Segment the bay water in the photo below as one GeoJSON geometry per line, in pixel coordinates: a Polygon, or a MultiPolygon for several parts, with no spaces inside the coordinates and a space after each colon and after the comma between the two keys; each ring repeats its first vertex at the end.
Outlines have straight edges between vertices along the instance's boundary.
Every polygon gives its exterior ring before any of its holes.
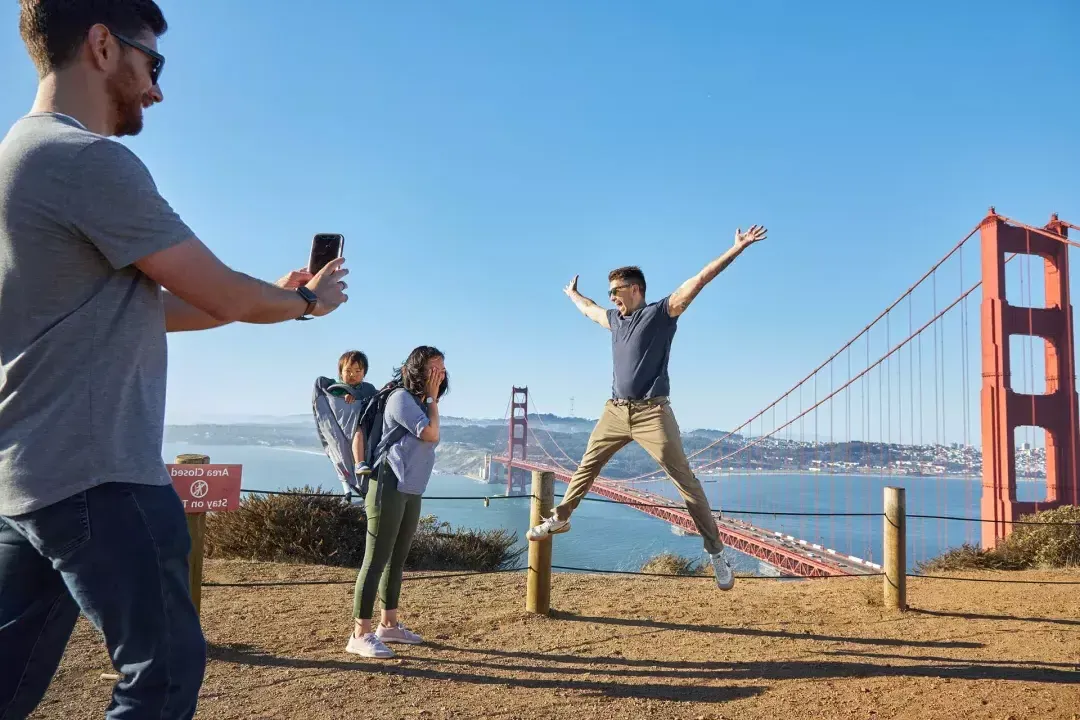
{"type": "MultiPolygon", "coordinates": [[[[979,518],[981,479],[954,476],[929,478],[915,476],[739,473],[701,478],[712,507],[720,509],[725,515],[874,562],[881,562],[883,490],[886,486],[906,487],[907,514],[979,518]],[[843,517],[796,517],[780,513],[867,513],[843,517]]],[[[637,571],[648,558],[667,551],[697,560],[706,560],[700,538],[627,506],[587,500],[573,514],[570,532],[554,538],[553,564],[587,569],[637,571]]],[[[194,451],[210,455],[212,462],[243,465],[243,489],[277,491],[309,485],[340,493],[341,486],[327,457],[319,452],[264,446],[196,445],[185,443],[165,443],[163,457],[171,463],[176,455],[194,451]]],[[[432,477],[423,502],[423,515],[431,514],[455,528],[508,529],[516,534],[522,547],[529,522],[529,499],[498,499],[505,494],[505,484],[487,484],[466,477],[437,474],[432,477]],[[472,498],[465,500],[439,499],[448,497],[472,498]]],[[[981,534],[981,523],[950,520],[908,519],[908,568],[965,542],[977,544],[981,534]]],[[[775,568],[729,548],[728,555],[738,574],[777,575],[775,568]]],[[[679,501],[674,485],[666,479],[635,483],[636,487],[679,501]]],[[[1045,495],[1045,482],[1018,482],[1018,500],[1034,500],[1045,495]]],[[[556,483],[557,501],[566,485],[556,483]]]]}

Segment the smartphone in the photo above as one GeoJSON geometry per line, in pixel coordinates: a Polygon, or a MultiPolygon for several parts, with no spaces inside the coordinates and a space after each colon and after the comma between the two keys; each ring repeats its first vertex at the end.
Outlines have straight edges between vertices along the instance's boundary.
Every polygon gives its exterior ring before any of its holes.
{"type": "Polygon", "coordinates": [[[342,234],[321,233],[315,235],[313,239],[309,258],[308,271],[313,274],[317,273],[327,264],[337,258],[342,256],[344,238],[342,234]]]}

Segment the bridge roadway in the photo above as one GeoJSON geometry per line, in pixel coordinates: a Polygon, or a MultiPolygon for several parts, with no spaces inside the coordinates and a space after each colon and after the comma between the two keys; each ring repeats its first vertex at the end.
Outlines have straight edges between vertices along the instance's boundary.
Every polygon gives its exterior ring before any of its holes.
{"type": "MultiPolygon", "coordinates": [[[[760,527],[740,520],[720,518],[716,522],[721,538],[726,545],[778,568],[785,575],[798,577],[851,576],[881,573],[880,566],[853,556],[844,555],[828,548],[760,527]]],[[[631,487],[609,478],[599,477],[589,491],[604,498],[625,503],[643,503],[647,505],[661,505],[665,507],[627,505],[633,509],[662,519],[693,534],[699,534],[685,506],[674,506],[671,499],[631,487]]],[[[568,482],[571,474],[563,469],[533,462],[514,459],[511,466],[525,470],[552,472],[560,482],[568,482]]],[[[492,456],[492,461],[507,465],[509,459],[504,455],[492,456]]]]}

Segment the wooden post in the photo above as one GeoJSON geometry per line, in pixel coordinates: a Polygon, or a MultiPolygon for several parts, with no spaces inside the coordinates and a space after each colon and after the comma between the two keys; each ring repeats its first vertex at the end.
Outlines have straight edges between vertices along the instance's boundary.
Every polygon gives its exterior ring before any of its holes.
{"type": "MultiPolygon", "coordinates": [[[[530,612],[547,616],[550,608],[552,551],[552,538],[529,543],[526,610],[530,612]]],[[[554,503],[554,473],[549,471],[532,471],[532,490],[530,526],[536,526],[551,514],[554,503]]]]}
{"type": "Polygon", "coordinates": [[[896,487],[884,487],[884,531],[883,535],[884,607],[903,611],[907,609],[906,600],[906,510],[905,489],[896,487]]]}
{"type": "MultiPolygon", "coordinates": [[[[201,613],[201,591],[203,568],[206,513],[188,513],[186,517],[191,541],[191,548],[188,559],[189,563],[189,580],[191,597],[197,613],[201,613]]],[[[200,454],[183,454],[176,457],[175,464],[209,464],[210,460],[208,456],[200,454]]]]}

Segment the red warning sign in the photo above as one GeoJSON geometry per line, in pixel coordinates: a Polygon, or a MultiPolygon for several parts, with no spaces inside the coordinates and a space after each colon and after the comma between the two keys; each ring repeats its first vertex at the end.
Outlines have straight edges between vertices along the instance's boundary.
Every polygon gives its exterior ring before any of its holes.
{"type": "Polygon", "coordinates": [[[198,513],[231,511],[237,509],[240,501],[242,466],[238,464],[225,465],[219,464],[167,464],[174,488],[182,501],[186,513],[198,513]]]}

